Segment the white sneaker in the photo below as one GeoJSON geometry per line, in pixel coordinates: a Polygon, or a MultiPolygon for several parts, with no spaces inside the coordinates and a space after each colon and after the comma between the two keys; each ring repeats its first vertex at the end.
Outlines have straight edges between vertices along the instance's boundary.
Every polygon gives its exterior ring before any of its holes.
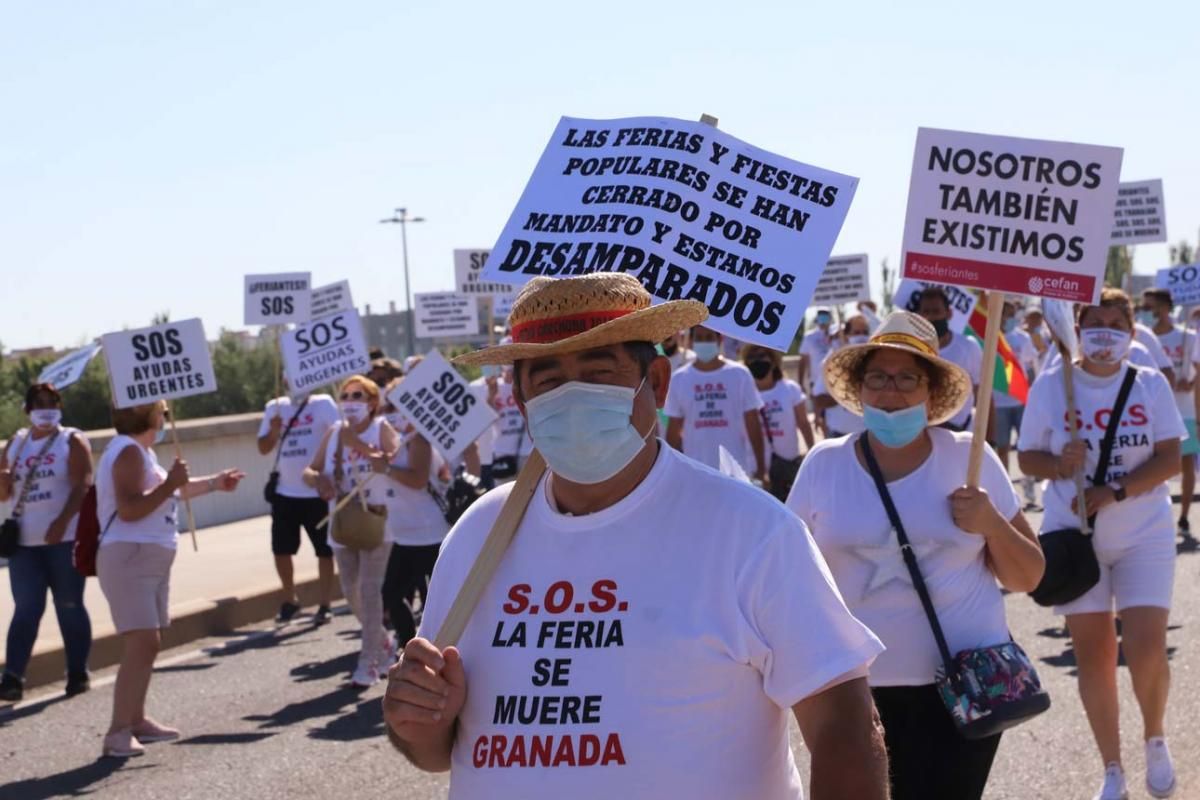
{"type": "Polygon", "coordinates": [[[393,633],[389,631],[385,635],[382,647],[376,659],[375,666],[380,676],[385,676],[398,659],[397,652],[397,645],[395,637],[393,633]]]}
{"type": "Polygon", "coordinates": [[[1123,770],[1119,763],[1111,763],[1106,767],[1103,785],[1099,793],[1095,796],[1094,800],[1129,800],[1129,795],[1123,770]]]}
{"type": "Polygon", "coordinates": [[[1172,759],[1164,737],[1153,737],[1145,743],[1146,767],[1146,786],[1149,793],[1156,798],[1167,798],[1172,796],[1176,787],[1176,779],[1172,759]]]}
{"type": "Polygon", "coordinates": [[[351,684],[360,688],[368,688],[375,684],[379,679],[379,674],[373,666],[368,664],[364,664],[360,662],[358,666],[351,677],[351,684]]]}

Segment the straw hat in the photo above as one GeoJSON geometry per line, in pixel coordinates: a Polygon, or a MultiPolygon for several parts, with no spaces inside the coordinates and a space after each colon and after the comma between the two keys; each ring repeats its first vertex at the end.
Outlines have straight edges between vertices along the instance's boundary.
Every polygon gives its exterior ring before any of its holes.
{"type": "Polygon", "coordinates": [[[824,375],[828,392],[841,406],[858,415],[863,413],[860,392],[861,387],[855,377],[858,366],[873,352],[882,348],[907,352],[935,366],[942,373],[929,397],[929,425],[938,425],[952,418],[968,400],[973,388],[970,376],[963,368],[939,356],[938,337],[932,325],[920,315],[905,311],[897,311],[888,316],[866,344],[845,346],[829,355],[824,366],[824,375]]]}
{"type": "Polygon", "coordinates": [[[509,319],[512,341],[459,356],[453,363],[467,365],[505,365],[520,360],[579,351],[618,343],[643,341],[658,344],[682,328],[690,328],[708,318],[707,306],[697,300],[683,300],[651,305],[651,296],[637,279],[628,274],[602,272],[571,278],[537,277],[526,284],[514,301],[509,319]]]}

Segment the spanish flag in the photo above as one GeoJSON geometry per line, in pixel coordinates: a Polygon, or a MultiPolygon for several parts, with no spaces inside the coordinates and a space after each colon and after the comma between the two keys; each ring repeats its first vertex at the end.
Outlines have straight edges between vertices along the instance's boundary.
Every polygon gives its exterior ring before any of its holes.
{"type": "MultiPolygon", "coordinates": [[[[997,352],[994,375],[994,389],[1005,393],[1017,399],[1023,404],[1027,402],[1029,383],[1022,367],[1002,332],[998,336],[997,352]]],[[[977,339],[982,346],[987,324],[987,310],[985,301],[981,298],[973,311],[965,332],[977,339]]]]}

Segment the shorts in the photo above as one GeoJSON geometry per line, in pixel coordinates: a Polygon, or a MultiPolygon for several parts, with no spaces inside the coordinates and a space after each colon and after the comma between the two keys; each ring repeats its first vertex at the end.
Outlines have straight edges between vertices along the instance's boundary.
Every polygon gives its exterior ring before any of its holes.
{"type": "Polygon", "coordinates": [[[155,544],[124,542],[112,542],[102,546],[97,555],[97,576],[103,593],[109,605],[112,619],[118,634],[138,630],[160,630],[169,627],[169,584],[170,572],[176,553],[175,549],[155,544]]]}
{"type": "Polygon", "coordinates": [[[1170,609],[1174,579],[1176,553],[1174,530],[1153,531],[1145,538],[1120,551],[1096,551],[1100,569],[1100,579],[1096,586],[1069,604],[1054,607],[1054,613],[1062,615],[1111,612],[1133,607],[1147,606],[1170,609]]]}
{"type": "Polygon", "coordinates": [[[1200,441],[1197,434],[1197,419],[1184,419],[1184,421],[1189,437],[1181,442],[1181,455],[1185,457],[1200,454],[1200,441]]]}
{"type": "Polygon", "coordinates": [[[314,551],[319,558],[331,558],[333,553],[328,541],[328,525],[320,525],[321,521],[329,514],[329,504],[319,498],[296,498],[279,495],[272,505],[272,515],[271,534],[273,554],[279,556],[295,556],[300,550],[300,528],[304,528],[313,546],[314,551]]]}
{"type": "Polygon", "coordinates": [[[1011,448],[1014,433],[1019,433],[1025,407],[1018,405],[1009,407],[998,407],[994,408],[995,432],[995,447],[1004,449],[1011,448]]]}

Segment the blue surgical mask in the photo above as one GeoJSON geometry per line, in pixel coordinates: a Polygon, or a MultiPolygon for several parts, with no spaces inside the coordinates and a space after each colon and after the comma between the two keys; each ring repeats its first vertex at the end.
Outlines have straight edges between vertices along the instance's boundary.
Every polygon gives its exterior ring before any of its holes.
{"type": "Polygon", "coordinates": [[[486,378],[489,377],[499,377],[501,373],[501,367],[498,365],[483,365],[481,368],[481,375],[486,378]]]}
{"type": "Polygon", "coordinates": [[[1016,330],[1018,323],[1015,317],[1007,319],[1002,322],[1002,329],[1005,334],[1009,334],[1016,330]]]}
{"type": "Polygon", "coordinates": [[[636,390],[626,387],[572,381],[525,403],[530,437],[552,471],[566,480],[580,484],[598,484],[613,477],[632,462],[653,432],[643,435],[637,431],[632,422],[634,399],[645,383],[645,379],[636,390]]]}
{"type": "Polygon", "coordinates": [[[901,448],[913,442],[928,425],[926,403],[921,403],[910,407],[890,412],[864,404],[863,413],[865,427],[883,445],[890,448],[901,448]]]}
{"type": "Polygon", "coordinates": [[[164,441],[165,437],[165,426],[157,429],[155,435],[153,442],[155,445],[160,444],[164,441]]]}
{"type": "Polygon", "coordinates": [[[1153,312],[1146,310],[1138,310],[1136,314],[1137,321],[1141,324],[1148,327],[1153,327],[1156,323],[1156,318],[1153,312]]]}
{"type": "Polygon", "coordinates": [[[719,343],[712,341],[699,341],[693,343],[693,349],[696,354],[696,360],[701,363],[705,363],[716,359],[720,353],[719,343]]]}

